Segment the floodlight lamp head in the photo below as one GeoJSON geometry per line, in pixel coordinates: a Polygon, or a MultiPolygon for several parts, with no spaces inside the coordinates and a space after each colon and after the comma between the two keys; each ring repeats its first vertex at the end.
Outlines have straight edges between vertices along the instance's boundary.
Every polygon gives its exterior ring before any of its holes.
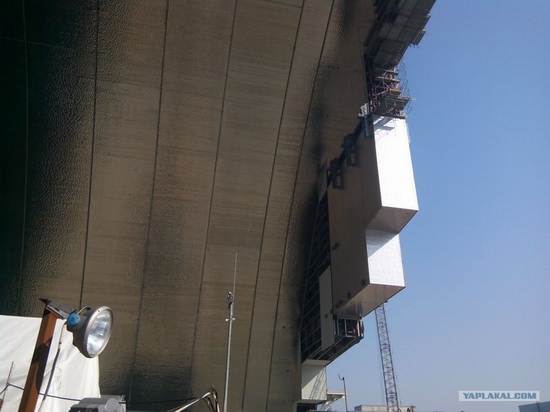
{"type": "Polygon", "coordinates": [[[73,345],[76,346],[83,355],[89,358],[93,358],[99,355],[105,348],[109,340],[112,331],[113,317],[113,312],[108,306],[103,306],[98,308],[83,307],[78,313],[72,313],[67,319],[67,329],[73,333],[73,345]]]}

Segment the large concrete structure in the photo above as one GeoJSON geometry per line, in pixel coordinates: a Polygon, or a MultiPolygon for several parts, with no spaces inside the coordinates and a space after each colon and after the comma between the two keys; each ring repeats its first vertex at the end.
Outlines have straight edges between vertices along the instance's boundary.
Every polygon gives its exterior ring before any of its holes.
{"type": "Polygon", "coordinates": [[[433,0],[195,0],[68,1],[4,0],[0,6],[2,110],[1,169],[2,223],[0,313],[14,315],[39,315],[42,309],[38,298],[46,297],[77,308],[86,305],[110,305],[116,315],[113,337],[100,360],[102,392],[126,395],[135,409],[164,409],[175,403],[144,404],[140,402],[183,398],[206,391],[213,385],[223,394],[227,338],[227,292],[232,289],[234,261],[238,252],[229,406],[231,411],[289,411],[307,408],[321,400],[302,390],[303,376],[319,379],[326,364],[362,337],[361,317],[405,286],[399,259],[399,231],[417,209],[403,112],[407,98],[402,96],[395,67],[410,44],[420,42],[433,0]],[[401,176],[393,175],[397,160],[401,176]],[[381,139],[383,134],[394,135],[394,140],[381,139]]]}
{"type": "Polygon", "coordinates": [[[538,402],[536,403],[527,404],[523,405],[519,405],[519,412],[550,412],[550,402],[538,402]]]}

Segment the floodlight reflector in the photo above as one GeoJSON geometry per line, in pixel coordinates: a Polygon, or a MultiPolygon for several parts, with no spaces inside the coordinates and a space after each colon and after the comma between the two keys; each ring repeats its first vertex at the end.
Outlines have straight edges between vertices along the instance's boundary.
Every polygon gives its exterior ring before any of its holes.
{"type": "Polygon", "coordinates": [[[91,358],[98,356],[104,350],[109,340],[112,330],[113,314],[110,308],[105,305],[96,309],[88,307],[83,308],[79,313],[79,319],[77,324],[73,326],[67,325],[68,330],[73,333],[73,345],[77,347],[84,356],[91,358]]]}

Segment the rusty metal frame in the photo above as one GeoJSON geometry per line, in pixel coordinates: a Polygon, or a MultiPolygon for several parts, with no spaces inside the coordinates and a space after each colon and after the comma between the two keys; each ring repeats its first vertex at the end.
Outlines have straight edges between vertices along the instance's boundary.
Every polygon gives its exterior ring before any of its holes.
{"type": "Polygon", "coordinates": [[[46,305],[45,306],[39,331],[24,389],[18,412],[34,412],[37,404],[40,388],[42,384],[45,370],[56,324],[57,319],[61,318],[59,315],[49,309],[47,302],[43,300],[46,305]]]}

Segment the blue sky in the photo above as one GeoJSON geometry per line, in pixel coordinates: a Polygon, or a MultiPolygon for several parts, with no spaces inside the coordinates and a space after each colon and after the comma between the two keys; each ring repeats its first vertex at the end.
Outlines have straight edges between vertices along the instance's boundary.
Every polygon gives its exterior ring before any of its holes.
{"type": "MultiPolygon", "coordinates": [[[[410,48],[405,59],[411,93],[415,99],[409,118],[412,152],[420,211],[402,233],[401,238],[407,288],[391,300],[386,306],[401,403],[417,405],[417,411],[517,412],[520,402],[458,402],[458,390],[540,390],[542,402],[550,400],[550,0],[510,0],[438,0],[433,8],[427,34],[418,48],[410,48]]],[[[345,376],[349,395],[349,406],[385,403],[374,316],[365,317],[366,338],[329,367],[329,387],[339,388],[338,374],[345,376]]],[[[343,401],[335,409],[344,410],[343,401]]]]}

